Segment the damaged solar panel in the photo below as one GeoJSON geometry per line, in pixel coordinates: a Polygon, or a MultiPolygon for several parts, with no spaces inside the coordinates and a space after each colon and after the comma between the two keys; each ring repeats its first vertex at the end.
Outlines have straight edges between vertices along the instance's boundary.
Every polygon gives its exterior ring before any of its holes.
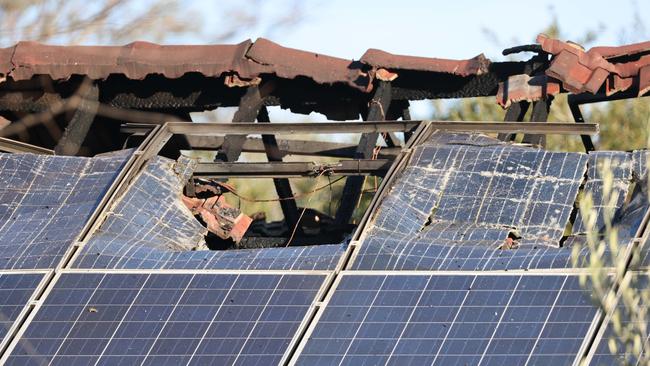
{"type": "Polygon", "coordinates": [[[0,269],[27,269],[52,268],[57,265],[65,253],[77,238],[89,218],[129,157],[131,151],[123,151],[117,153],[91,158],[49,156],[29,154],[0,154],[0,235],[0,269]]]}
{"type": "Polygon", "coordinates": [[[180,197],[196,163],[186,157],[175,161],[161,157],[154,157],[143,169],[122,197],[118,198],[99,228],[90,238],[73,264],[74,268],[113,268],[126,269],[145,268],[222,269],[276,269],[315,270],[334,269],[345,249],[342,244],[280,248],[248,249],[222,251],[208,250],[204,238],[207,231],[181,201],[180,197]]]}

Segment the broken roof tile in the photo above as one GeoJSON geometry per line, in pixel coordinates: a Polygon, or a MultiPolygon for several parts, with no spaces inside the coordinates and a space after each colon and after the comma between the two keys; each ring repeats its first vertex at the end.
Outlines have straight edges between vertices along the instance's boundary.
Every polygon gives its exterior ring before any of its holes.
{"type": "Polygon", "coordinates": [[[252,45],[246,54],[247,58],[266,67],[265,72],[274,74],[282,78],[293,79],[300,76],[309,78],[320,84],[328,84],[343,83],[356,88],[366,90],[369,84],[367,76],[361,69],[361,65],[351,61],[321,54],[284,47],[266,39],[260,37],[252,45]]]}
{"type": "Polygon", "coordinates": [[[461,76],[480,75],[486,73],[491,61],[481,54],[471,59],[463,60],[458,60],[397,55],[376,49],[370,49],[361,57],[360,61],[375,68],[384,68],[394,70],[408,70],[451,74],[461,76]]]}

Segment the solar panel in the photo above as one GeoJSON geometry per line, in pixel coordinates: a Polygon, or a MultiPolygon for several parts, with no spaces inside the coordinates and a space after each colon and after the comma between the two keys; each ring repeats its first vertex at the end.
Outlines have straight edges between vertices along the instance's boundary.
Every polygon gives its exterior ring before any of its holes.
{"type": "Polygon", "coordinates": [[[362,270],[476,270],[532,268],[565,268],[571,266],[571,251],[558,247],[586,169],[587,155],[574,153],[553,153],[538,149],[482,141],[479,146],[462,140],[462,136],[435,136],[415,149],[410,163],[381,204],[350,267],[362,270]],[[514,245],[517,249],[500,250],[509,237],[519,237],[514,245]]]}
{"type": "MultiPolygon", "coordinates": [[[[597,213],[596,229],[600,229],[604,227],[604,212],[606,208],[616,210],[622,207],[628,192],[632,178],[632,170],[633,162],[632,155],[628,153],[620,151],[599,151],[589,153],[589,159],[587,177],[587,181],[584,188],[584,192],[590,192],[592,196],[593,206],[597,213]],[[613,206],[609,207],[605,201],[603,195],[604,183],[602,173],[602,169],[609,164],[613,176],[612,189],[611,194],[617,196],[616,202],[613,206]]],[[[583,222],[582,214],[578,210],[578,214],[572,229],[573,234],[581,234],[586,233],[586,228],[583,222]]]]}
{"type": "Polygon", "coordinates": [[[148,269],[161,268],[214,269],[232,269],[317,270],[334,269],[345,250],[345,245],[340,244],[304,247],[217,251],[193,249],[206,249],[203,237],[207,231],[181,203],[178,197],[191,173],[192,165],[188,159],[181,158],[178,162],[161,157],[154,157],[136,178],[124,197],[113,206],[98,231],[92,235],[72,265],[76,268],[148,269]]]}
{"type": "Polygon", "coordinates": [[[6,337],[13,327],[26,307],[29,301],[34,299],[36,290],[44,277],[44,273],[0,273],[0,348],[1,350],[7,341],[6,337]]]}
{"type": "Polygon", "coordinates": [[[130,155],[131,150],[94,158],[51,156],[28,154],[0,154],[0,259],[0,269],[42,269],[55,267],[59,262],[66,251],[76,239],[88,219],[130,155]]]}
{"type": "Polygon", "coordinates": [[[590,299],[588,291],[581,289],[576,276],[560,275],[516,275],[376,274],[364,274],[352,275],[344,273],[316,324],[308,335],[297,360],[297,365],[476,365],[570,365],[575,359],[597,313],[590,299]]]}
{"type": "MultiPolygon", "coordinates": [[[[570,241],[568,239],[562,248],[558,248],[543,246],[524,246],[514,249],[500,249],[495,247],[495,242],[488,241],[484,242],[476,241],[469,243],[444,240],[422,240],[403,234],[386,232],[376,233],[381,229],[373,229],[355,254],[349,269],[356,270],[445,270],[451,271],[464,270],[502,270],[523,269],[572,268],[570,241]]],[[[588,251],[583,247],[578,256],[583,257],[588,256],[588,251]]]]}
{"type": "Polygon", "coordinates": [[[422,230],[427,222],[449,222],[515,228],[520,232],[523,241],[545,238],[550,241],[560,239],[570,215],[586,166],[587,155],[574,153],[554,153],[536,149],[504,145],[483,147],[465,146],[421,146],[416,149],[409,167],[397,182],[380,208],[375,222],[378,227],[412,233],[422,230]],[[396,225],[404,222],[409,223],[404,231],[396,225]],[[397,202],[403,208],[402,214],[396,207],[397,202]]]}
{"type": "Polygon", "coordinates": [[[648,150],[637,150],[633,151],[632,155],[633,167],[633,173],[637,179],[641,180],[647,178],[648,164],[648,150]]]}
{"type": "MultiPolygon", "coordinates": [[[[593,347],[594,353],[590,363],[592,365],[613,365],[617,364],[626,365],[638,365],[639,361],[636,355],[627,351],[624,341],[615,335],[617,334],[613,331],[611,322],[607,322],[604,332],[593,347]],[[614,340],[617,346],[615,352],[609,349],[609,344],[610,339],[614,340]]],[[[628,275],[632,281],[630,286],[636,291],[648,291],[648,273],[634,272],[629,272],[628,275]]],[[[623,324],[629,324],[630,320],[629,313],[626,312],[631,309],[626,309],[623,302],[619,296],[617,307],[623,324]]],[[[642,302],[634,307],[643,306],[648,310],[650,304],[642,302]]],[[[647,354],[647,349],[642,353],[647,354]]],[[[650,341],[648,337],[645,342],[650,341]]]]}
{"type": "Polygon", "coordinates": [[[6,360],[8,365],[21,365],[42,362],[54,364],[232,364],[265,365],[277,364],[283,356],[303,320],[308,313],[325,278],[323,274],[264,274],[244,273],[222,274],[200,272],[188,273],[102,273],[94,272],[62,274],[6,360]]]}

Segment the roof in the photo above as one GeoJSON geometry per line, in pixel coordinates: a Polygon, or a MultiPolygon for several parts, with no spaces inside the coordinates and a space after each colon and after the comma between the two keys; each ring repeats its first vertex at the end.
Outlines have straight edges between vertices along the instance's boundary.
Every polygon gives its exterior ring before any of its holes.
{"type": "Polygon", "coordinates": [[[365,91],[371,90],[371,81],[367,76],[363,63],[370,66],[447,73],[463,76],[483,73],[489,61],[481,55],[471,60],[451,60],[392,55],[378,50],[369,50],[361,59],[362,63],[316,53],[284,47],[264,38],[260,38],[253,42],[248,40],[232,45],[161,45],[145,42],[136,42],[121,46],[56,46],[40,44],[35,42],[20,42],[14,46],[0,50],[0,65],[2,74],[16,81],[31,79],[35,75],[48,75],[55,80],[65,80],[74,75],[84,75],[95,80],[104,80],[110,75],[120,74],[134,80],[143,80],[147,75],[160,74],[168,78],[178,78],[188,73],[199,73],[207,77],[217,77],[230,73],[249,80],[265,74],[276,75],[281,78],[292,79],[305,76],[319,84],[330,85],[340,83],[365,91]]]}

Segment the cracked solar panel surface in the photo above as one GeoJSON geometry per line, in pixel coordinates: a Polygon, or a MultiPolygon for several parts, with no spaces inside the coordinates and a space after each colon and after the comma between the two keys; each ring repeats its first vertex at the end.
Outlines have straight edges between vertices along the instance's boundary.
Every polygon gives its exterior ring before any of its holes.
{"type": "Polygon", "coordinates": [[[27,154],[0,154],[0,269],[28,269],[51,268],[57,265],[66,251],[77,238],[89,218],[129,157],[132,151],[128,150],[93,158],[50,156],[27,154]]]}
{"type": "Polygon", "coordinates": [[[30,300],[34,298],[36,290],[44,276],[42,273],[2,273],[0,276],[0,344],[4,343],[3,339],[7,336],[7,334],[10,329],[18,319],[20,314],[27,305],[30,300]]]}
{"type": "MultiPolygon", "coordinates": [[[[554,248],[543,246],[523,246],[516,249],[506,250],[488,248],[483,245],[467,244],[438,240],[433,241],[415,239],[408,235],[385,231],[378,229],[373,229],[363,243],[352,264],[351,269],[356,270],[496,270],[523,269],[564,268],[572,268],[571,247],[566,241],[563,248],[554,248]]],[[[579,253],[579,257],[587,257],[588,249],[582,248],[579,253]]]]}
{"type": "MultiPolygon", "coordinates": [[[[587,176],[587,181],[584,188],[584,192],[590,192],[593,200],[593,208],[597,213],[597,220],[594,227],[600,230],[604,227],[604,216],[607,209],[615,211],[622,207],[626,197],[632,180],[633,164],[632,154],[619,151],[599,151],[589,153],[589,158],[587,176]],[[616,201],[612,206],[608,205],[603,194],[604,185],[603,176],[603,169],[607,169],[612,175],[613,180],[612,184],[611,195],[616,195],[616,201]]],[[[585,234],[587,229],[583,221],[582,213],[579,210],[572,229],[573,234],[585,234]]]]}
{"type": "Polygon", "coordinates": [[[298,359],[297,365],[371,365],[380,364],[409,365],[571,365],[578,355],[580,347],[597,313],[589,297],[589,292],[581,289],[577,276],[557,275],[513,275],[509,276],[479,275],[372,275],[344,275],[308,338],[298,359]]]}
{"type": "Polygon", "coordinates": [[[339,244],[303,247],[216,251],[195,249],[206,249],[203,237],[207,231],[181,202],[180,197],[184,185],[191,175],[194,164],[188,159],[182,158],[177,162],[161,157],[154,157],[145,167],[122,197],[113,206],[98,231],[93,234],[73,264],[74,268],[108,268],[131,269],[135,268],[150,269],[158,268],[211,269],[272,269],[321,270],[334,268],[345,250],[345,245],[339,244]]]}
{"type": "Polygon", "coordinates": [[[96,273],[63,273],[40,307],[8,359],[7,365],[38,364],[42,362],[54,364],[166,364],[265,365],[278,364],[313,302],[325,278],[318,274],[290,274],[134,273],[96,273]]]}
{"type": "Polygon", "coordinates": [[[352,265],[356,269],[488,269],[565,267],[570,266],[570,254],[566,249],[557,248],[569,218],[586,168],[587,155],[575,153],[554,153],[538,149],[493,143],[486,139],[481,146],[466,143],[459,145],[459,134],[454,134],[453,138],[443,138],[438,135],[415,149],[410,163],[381,204],[352,265]],[[498,250],[510,234],[520,237],[517,250],[498,250]],[[454,141],[455,145],[437,145],[441,142],[454,141]]]}

